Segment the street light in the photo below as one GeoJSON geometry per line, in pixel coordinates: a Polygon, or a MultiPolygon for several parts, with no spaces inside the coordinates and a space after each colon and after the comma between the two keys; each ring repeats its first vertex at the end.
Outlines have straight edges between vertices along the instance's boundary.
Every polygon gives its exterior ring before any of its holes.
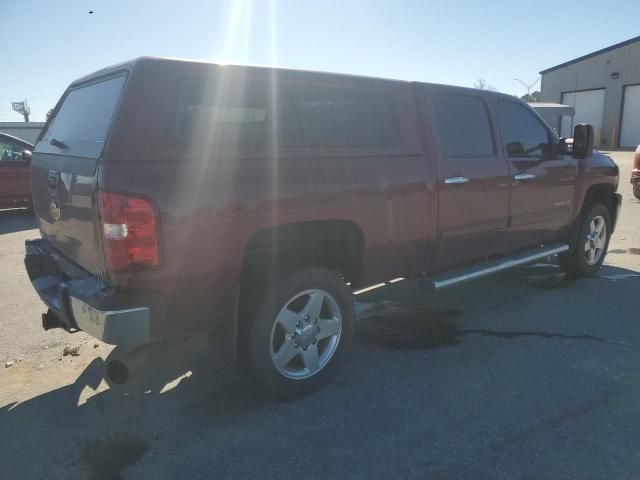
{"type": "Polygon", "coordinates": [[[530,92],[531,90],[540,79],[540,77],[538,77],[535,81],[530,84],[528,84],[525,82],[517,78],[514,78],[515,81],[517,81],[524,86],[527,90],[527,102],[530,102],[530,92]]]}

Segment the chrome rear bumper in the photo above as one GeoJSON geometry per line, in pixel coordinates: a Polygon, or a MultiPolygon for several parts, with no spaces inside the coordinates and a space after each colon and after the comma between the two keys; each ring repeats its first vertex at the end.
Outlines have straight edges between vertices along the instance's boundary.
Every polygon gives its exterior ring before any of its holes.
{"type": "Polygon", "coordinates": [[[72,333],[81,330],[106,343],[131,347],[139,346],[159,337],[158,324],[162,321],[165,311],[164,302],[158,295],[146,293],[142,294],[115,290],[102,280],[92,275],[64,257],[43,239],[26,242],[25,263],[29,277],[34,288],[49,310],[43,317],[43,329],[62,328],[72,333]]]}
{"type": "Polygon", "coordinates": [[[116,345],[137,345],[148,343],[150,326],[150,311],[148,307],[138,307],[119,310],[100,311],[70,294],[70,305],[74,320],[79,328],[94,337],[106,343],[116,345]]]}

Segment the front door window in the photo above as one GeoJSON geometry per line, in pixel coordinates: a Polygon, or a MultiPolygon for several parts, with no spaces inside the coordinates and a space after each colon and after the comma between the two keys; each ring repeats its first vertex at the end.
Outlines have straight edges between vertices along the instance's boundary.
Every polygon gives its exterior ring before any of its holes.
{"type": "Polygon", "coordinates": [[[548,130],[532,113],[522,106],[512,102],[506,101],[499,101],[499,115],[501,119],[501,123],[504,143],[506,152],[509,158],[521,158],[526,159],[530,158],[547,159],[551,158],[551,149],[548,130]]]}
{"type": "Polygon", "coordinates": [[[0,139],[0,161],[4,162],[9,161],[23,161],[22,154],[23,148],[16,143],[9,141],[0,139]]]}

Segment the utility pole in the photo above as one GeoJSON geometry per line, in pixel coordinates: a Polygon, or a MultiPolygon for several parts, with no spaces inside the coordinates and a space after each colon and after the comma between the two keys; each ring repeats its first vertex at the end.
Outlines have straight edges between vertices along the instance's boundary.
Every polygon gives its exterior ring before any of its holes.
{"type": "Polygon", "coordinates": [[[530,94],[531,90],[540,79],[540,77],[538,77],[535,81],[530,84],[528,84],[525,82],[517,78],[514,78],[515,81],[517,81],[524,86],[527,90],[527,102],[530,102],[530,94]]]}
{"type": "Polygon", "coordinates": [[[23,115],[24,119],[25,122],[29,122],[30,108],[26,100],[26,99],[21,102],[11,102],[13,110],[22,115],[23,115]]]}

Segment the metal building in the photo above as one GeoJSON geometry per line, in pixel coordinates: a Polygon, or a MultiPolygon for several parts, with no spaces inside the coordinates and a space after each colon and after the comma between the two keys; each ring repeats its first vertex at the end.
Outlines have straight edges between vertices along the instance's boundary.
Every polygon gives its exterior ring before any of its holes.
{"type": "Polygon", "coordinates": [[[558,117],[550,124],[559,130],[561,136],[572,136],[573,126],[578,123],[591,123],[594,127],[596,138],[596,145],[603,148],[634,148],[640,144],[640,36],[541,71],[541,101],[562,103],[576,108],[574,117],[558,117]]]}

